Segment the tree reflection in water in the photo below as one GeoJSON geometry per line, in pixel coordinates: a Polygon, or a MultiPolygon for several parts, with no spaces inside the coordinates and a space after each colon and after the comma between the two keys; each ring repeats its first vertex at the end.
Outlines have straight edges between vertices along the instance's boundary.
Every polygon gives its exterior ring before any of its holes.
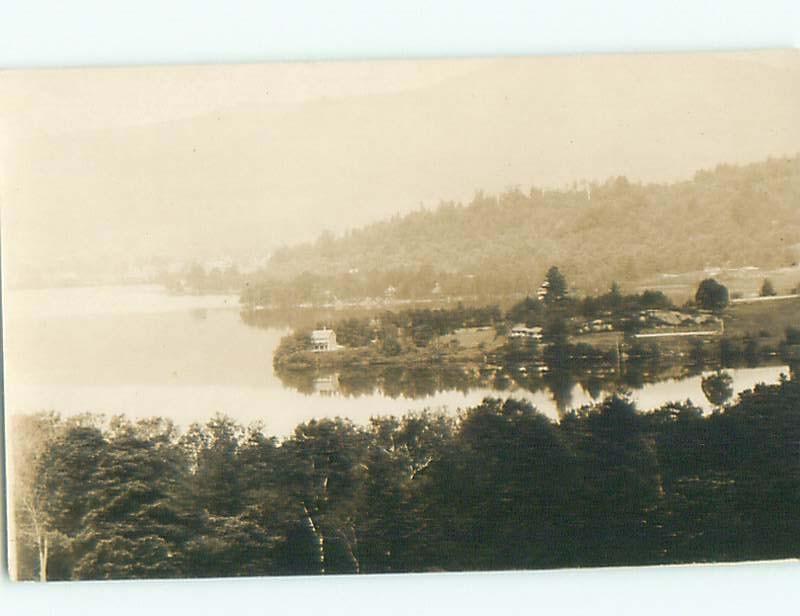
{"type": "Polygon", "coordinates": [[[709,402],[716,407],[720,407],[730,400],[734,393],[733,384],[733,379],[729,373],[719,370],[714,373],[703,378],[701,384],[702,391],[709,402]]]}
{"type": "MultiPolygon", "coordinates": [[[[720,341],[692,340],[687,343],[686,354],[663,357],[659,347],[629,341],[622,354],[603,352],[584,345],[571,345],[562,341],[543,346],[537,353],[511,346],[484,363],[448,363],[445,356],[440,363],[344,366],[334,369],[299,370],[279,369],[277,375],[285,386],[308,395],[322,394],[349,397],[381,395],[394,399],[430,397],[441,393],[457,391],[466,394],[471,390],[484,389],[506,392],[521,390],[531,393],[546,392],[562,415],[573,407],[575,386],[580,386],[590,400],[600,400],[607,394],[640,389],[648,384],[700,375],[706,370],[754,365],[753,351],[744,345],[741,354],[722,352],[720,341]]],[[[301,328],[341,319],[343,314],[332,310],[242,312],[242,320],[249,325],[261,328],[301,328]]],[[[703,379],[703,390],[712,406],[722,406],[733,396],[723,382],[727,373],[719,373],[703,379]]],[[[789,362],[795,375],[797,362],[789,362]]]]}

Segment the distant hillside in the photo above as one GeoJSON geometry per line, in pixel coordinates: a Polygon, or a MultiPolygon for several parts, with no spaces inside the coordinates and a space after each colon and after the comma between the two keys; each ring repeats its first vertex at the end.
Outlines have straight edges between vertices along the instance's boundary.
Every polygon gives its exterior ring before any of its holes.
{"type": "Polygon", "coordinates": [[[324,234],[316,242],[282,249],[272,255],[266,274],[272,277],[293,277],[305,272],[323,276],[338,275],[351,271],[431,270],[458,274],[500,277],[512,276],[523,285],[538,283],[549,266],[556,263],[571,282],[584,288],[607,285],[609,280],[634,281],[662,272],[690,271],[707,267],[781,267],[800,259],[800,154],[790,158],[778,158],[744,166],[721,165],[710,171],[698,171],[691,180],[667,185],[631,183],[624,177],[612,178],[600,185],[581,185],[568,190],[546,191],[534,188],[526,193],[516,189],[495,197],[478,193],[470,204],[444,203],[432,211],[422,210],[346,233],[342,238],[324,234]]]}

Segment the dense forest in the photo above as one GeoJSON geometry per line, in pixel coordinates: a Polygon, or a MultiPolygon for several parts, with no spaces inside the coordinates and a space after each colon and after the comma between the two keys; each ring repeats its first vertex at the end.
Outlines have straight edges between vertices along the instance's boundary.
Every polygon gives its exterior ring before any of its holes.
{"type": "Polygon", "coordinates": [[[549,264],[557,263],[576,286],[590,292],[605,288],[612,280],[635,281],[660,273],[694,271],[709,267],[784,267],[800,261],[800,155],[741,166],[721,165],[712,170],[698,171],[691,180],[667,184],[638,184],[619,176],[597,184],[582,184],[558,191],[533,188],[526,192],[516,188],[495,197],[478,192],[470,204],[444,203],[433,210],[421,210],[336,236],[324,233],[316,242],[275,251],[266,269],[252,279],[244,296],[247,302],[291,301],[300,297],[321,299],[382,296],[390,286],[397,297],[422,297],[437,293],[445,295],[494,294],[531,291],[540,283],[549,264]],[[280,281],[292,280],[290,288],[280,281]]]}
{"type": "Polygon", "coordinates": [[[365,427],[340,419],[323,419],[299,425],[291,436],[280,440],[267,435],[261,425],[245,427],[222,415],[180,433],[168,420],[154,419],[133,423],[120,416],[105,422],[92,415],[63,419],[51,414],[12,417],[15,446],[13,453],[17,570],[21,579],[100,579],[506,569],[775,559],[800,556],[800,383],[796,378],[743,393],[735,402],[706,415],[687,401],[640,413],[624,393],[570,413],[555,423],[521,401],[490,399],[455,416],[430,413],[375,418],[365,427]]]}

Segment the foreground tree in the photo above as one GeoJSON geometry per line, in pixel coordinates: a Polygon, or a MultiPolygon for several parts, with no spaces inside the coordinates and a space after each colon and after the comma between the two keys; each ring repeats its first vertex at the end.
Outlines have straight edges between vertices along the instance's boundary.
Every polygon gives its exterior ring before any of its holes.
{"type": "Polygon", "coordinates": [[[190,480],[192,494],[196,508],[207,511],[210,515],[238,515],[243,509],[241,483],[244,478],[240,470],[238,457],[240,442],[244,435],[244,428],[229,417],[219,414],[204,425],[193,424],[181,440],[193,470],[190,480]]]}
{"type": "Polygon", "coordinates": [[[364,432],[347,420],[337,418],[310,421],[297,427],[293,435],[282,447],[286,456],[282,465],[283,483],[288,491],[299,524],[307,529],[305,543],[309,533],[314,537],[316,558],[314,573],[358,573],[360,569],[357,542],[356,513],[356,499],[362,480],[367,441],[364,432]]]}
{"type": "Polygon", "coordinates": [[[574,494],[576,468],[555,425],[526,402],[511,399],[506,401],[489,399],[467,412],[454,439],[426,469],[420,489],[422,527],[420,553],[429,567],[450,570],[473,570],[543,566],[563,566],[573,561],[572,536],[569,530],[572,519],[567,507],[574,494]]]}
{"type": "Polygon", "coordinates": [[[178,435],[172,423],[164,419],[143,420],[133,424],[119,416],[111,420],[104,442],[100,444],[94,463],[91,483],[83,488],[88,503],[76,536],[76,555],[79,559],[72,574],[77,579],[125,579],[178,577],[184,570],[180,562],[180,555],[187,540],[200,530],[199,518],[182,495],[188,484],[185,459],[178,445],[178,435]]]}
{"type": "Polygon", "coordinates": [[[9,442],[10,448],[9,458],[14,479],[11,491],[13,512],[13,528],[17,541],[9,545],[9,551],[12,579],[26,578],[29,574],[26,570],[35,568],[39,581],[48,581],[48,562],[53,544],[60,535],[54,526],[52,516],[52,503],[47,490],[47,468],[44,462],[62,426],[58,416],[51,413],[31,416],[13,417],[11,426],[15,439],[9,442]],[[30,566],[25,557],[27,549],[32,544],[35,548],[37,561],[30,566]]]}
{"type": "MultiPolygon", "coordinates": [[[[523,401],[489,399],[454,416],[427,413],[375,418],[365,429],[338,418],[303,423],[284,441],[267,437],[258,425],[247,429],[222,416],[179,437],[169,421],[112,419],[103,430],[90,420],[62,421],[53,415],[25,418],[27,428],[14,433],[32,438],[12,448],[12,468],[32,491],[13,490],[20,579],[106,579],[493,569],[604,565],[625,565],[795,557],[800,551],[800,469],[796,459],[800,438],[800,383],[784,378],[776,385],[759,385],[709,415],[687,401],[642,413],[622,394],[551,420],[523,401]]],[[[711,389],[727,390],[725,373],[704,385],[719,406],[723,400],[711,389]]],[[[800,331],[787,331],[787,349],[800,341],[800,331]]]]}
{"type": "Polygon", "coordinates": [[[650,518],[659,500],[660,480],[655,445],[647,430],[646,418],[638,412],[633,402],[625,397],[615,395],[592,407],[567,416],[562,421],[563,428],[575,448],[581,473],[579,489],[573,504],[578,522],[576,532],[580,547],[579,562],[593,565],[634,564],[649,562],[656,558],[657,548],[651,529],[650,518]]]}
{"type": "Polygon", "coordinates": [[[419,414],[410,414],[401,418],[389,417],[373,418],[371,422],[371,435],[362,490],[360,494],[358,510],[359,528],[358,545],[364,572],[398,572],[419,570],[427,560],[420,556],[427,550],[425,530],[429,525],[425,523],[424,509],[425,499],[421,496],[427,472],[451,449],[456,428],[456,419],[445,414],[424,412],[419,414]]]}
{"type": "Polygon", "coordinates": [[[78,545],[78,538],[84,527],[84,518],[93,506],[91,491],[97,486],[95,469],[105,447],[104,435],[96,418],[81,416],[56,424],[51,438],[46,439],[47,444],[33,470],[39,519],[44,523],[39,525],[40,530],[45,529],[41,541],[37,541],[39,548],[39,579],[69,579],[72,575],[72,567],[78,545]],[[62,554],[52,554],[53,539],[59,539],[62,554]],[[53,564],[53,556],[57,556],[57,562],[53,564]]]}

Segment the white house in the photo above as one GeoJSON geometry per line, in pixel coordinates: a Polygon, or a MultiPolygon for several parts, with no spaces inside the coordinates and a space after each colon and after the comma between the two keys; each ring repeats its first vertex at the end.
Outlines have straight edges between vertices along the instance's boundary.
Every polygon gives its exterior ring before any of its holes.
{"type": "Polygon", "coordinates": [[[337,344],[335,332],[330,329],[325,328],[317,330],[313,330],[311,334],[311,347],[313,352],[324,352],[338,350],[336,349],[342,348],[337,344]]]}
{"type": "Polygon", "coordinates": [[[512,338],[524,338],[536,340],[538,341],[542,339],[542,327],[527,327],[523,324],[519,324],[512,327],[509,337],[512,338]]]}

